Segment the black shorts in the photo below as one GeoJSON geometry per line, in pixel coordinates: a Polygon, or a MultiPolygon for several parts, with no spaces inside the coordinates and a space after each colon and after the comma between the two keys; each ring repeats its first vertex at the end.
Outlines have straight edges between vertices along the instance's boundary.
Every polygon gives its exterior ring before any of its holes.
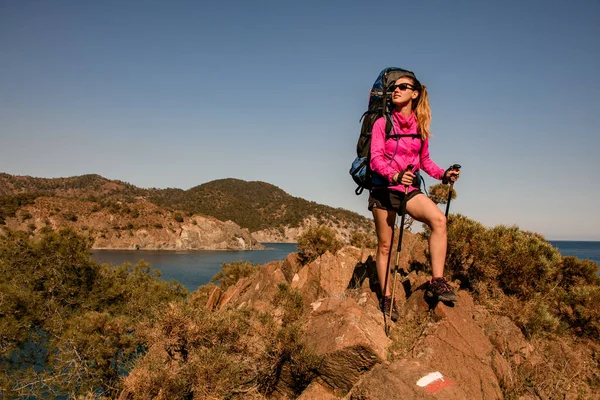
{"type": "MultiPolygon", "coordinates": [[[[368,201],[368,208],[371,212],[373,208],[399,211],[403,200],[405,196],[404,192],[402,192],[385,188],[371,190],[368,201]]],[[[415,196],[423,193],[419,190],[415,190],[408,193],[406,202],[415,196]]]]}

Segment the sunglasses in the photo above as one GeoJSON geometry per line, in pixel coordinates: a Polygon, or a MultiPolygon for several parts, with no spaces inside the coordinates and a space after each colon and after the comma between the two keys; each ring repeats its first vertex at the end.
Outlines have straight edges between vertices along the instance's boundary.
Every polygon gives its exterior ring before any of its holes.
{"type": "Polygon", "coordinates": [[[396,84],[389,86],[388,91],[391,92],[395,91],[397,87],[400,91],[403,91],[409,89],[413,90],[417,89],[412,85],[407,83],[402,83],[400,84],[396,84]]]}

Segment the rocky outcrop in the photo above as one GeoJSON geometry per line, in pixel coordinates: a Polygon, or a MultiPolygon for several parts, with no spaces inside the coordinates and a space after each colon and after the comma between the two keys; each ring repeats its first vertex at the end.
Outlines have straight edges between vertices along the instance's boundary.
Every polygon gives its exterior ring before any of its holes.
{"type": "Polygon", "coordinates": [[[355,232],[371,234],[374,232],[374,226],[371,221],[367,231],[363,225],[349,224],[329,219],[325,220],[318,219],[314,217],[304,218],[303,223],[298,226],[282,226],[275,228],[271,228],[252,232],[252,237],[259,242],[266,243],[293,243],[297,242],[299,237],[308,229],[312,226],[317,225],[324,225],[335,231],[339,239],[344,243],[350,243],[350,239],[355,232]]]}
{"type": "Polygon", "coordinates": [[[63,227],[70,227],[81,234],[88,235],[93,239],[93,249],[166,250],[243,250],[264,249],[264,246],[251,237],[247,230],[230,221],[223,222],[213,217],[197,215],[186,215],[164,209],[142,199],[131,203],[120,203],[100,204],[96,202],[54,197],[38,197],[34,203],[21,208],[14,217],[5,219],[6,228],[28,231],[37,236],[46,229],[57,229],[63,227]]]}
{"type": "MultiPolygon", "coordinates": [[[[428,276],[411,271],[398,286],[402,317],[397,325],[393,325],[389,337],[385,334],[383,317],[378,308],[378,285],[371,252],[348,246],[334,255],[326,253],[310,264],[300,265],[296,254],[291,254],[286,260],[267,264],[254,276],[242,280],[222,294],[212,293],[209,308],[216,309],[249,307],[271,313],[277,319],[278,312],[272,306],[277,286],[284,283],[299,291],[304,301],[304,328],[307,347],[322,359],[317,378],[301,395],[301,399],[330,399],[339,398],[360,400],[390,398],[417,399],[502,399],[501,385],[507,385],[512,378],[506,357],[527,357],[530,350],[519,329],[508,319],[495,317],[481,307],[476,306],[467,291],[458,291],[459,299],[453,307],[442,304],[430,304],[425,301],[424,292],[428,276]],[[412,336],[406,337],[406,327],[420,320],[423,326],[412,336]],[[398,351],[398,341],[410,342],[407,351],[398,351]]],[[[423,264],[427,261],[415,236],[406,234],[406,255],[402,262],[405,268],[412,263],[423,264]]]]}
{"type": "Polygon", "coordinates": [[[364,376],[360,383],[356,385],[347,397],[350,400],[404,399],[408,400],[425,399],[435,399],[458,400],[484,398],[480,396],[471,397],[463,388],[447,376],[437,380],[445,382],[443,388],[440,382],[439,387],[426,389],[428,385],[417,385],[420,380],[436,371],[435,367],[421,360],[409,359],[403,359],[395,362],[378,365],[364,376]]]}

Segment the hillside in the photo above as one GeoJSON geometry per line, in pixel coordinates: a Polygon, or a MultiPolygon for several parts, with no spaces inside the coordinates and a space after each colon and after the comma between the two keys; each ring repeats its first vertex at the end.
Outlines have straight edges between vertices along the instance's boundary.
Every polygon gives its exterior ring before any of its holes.
{"type": "Polygon", "coordinates": [[[51,197],[41,196],[18,209],[13,216],[5,217],[4,224],[9,229],[28,232],[34,237],[38,237],[49,231],[68,227],[93,239],[93,249],[170,250],[237,250],[260,249],[265,248],[251,237],[247,230],[230,221],[224,222],[210,216],[186,215],[164,209],[152,203],[141,200],[131,203],[107,200],[99,201],[80,200],[72,198],[51,197]]]}
{"type": "MultiPolygon", "coordinates": [[[[0,225],[7,217],[15,217],[17,210],[26,206],[34,206],[36,199],[42,197],[52,197],[74,199],[101,204],[134,204],[142,202],[151,203],[161,208],[162,214],[176,212],[186,216],[197,215],[209,216],[225,222],[230,221],[251,232],[256,240],[264,242],[293,242],[310,225],[316,223],[322,224],[335,228],[347,243],[353,232],[372,232],[372,221],[354,212],[320,204],[290,195],[278,187],[268,183],[256,181],[250,182],[237,179],[224,179],[208,182],[186,190],[174,188],[162,189],[151,188],[145,189],[117,180],[110,180],[98,175],[87,175],[65,178],[37,178],[26,176],[16,176],[0,173],[0,225]]],[[[161,224],[161,221],[149,222],[151,226],[161,224]]],[[[78,215],[74,209],[73,214],[78,215]]]]}
{"type": "Polygon", "coordinates": [[[349,228],[356,229],[360,231],[368,231],[372,228],[370,220],[353,212],[320,204],[290,195],[276,186],[265,182],[253,181],[249,182],[232,178],[212,181],[195,187],[185,191],[176,189],[154,190],[150,195],[149,200],[159,205],[188,212],[199,213],[213,216],[221,220],[231,220],[252,232],[281,231],[285,228],[299,228],[307,224],[310,219],[330,225],[342,230],[349,228]]]}

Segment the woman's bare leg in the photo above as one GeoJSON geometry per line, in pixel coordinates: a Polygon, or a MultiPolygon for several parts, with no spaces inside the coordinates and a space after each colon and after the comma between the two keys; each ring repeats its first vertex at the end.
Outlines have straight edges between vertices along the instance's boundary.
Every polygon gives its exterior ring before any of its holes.
{"type": "Polygon", "coordinates": [[[391,296],[390,285],[385,285],[388,272],[388,265],[392,243],[394,226],[396,214],[395,210],[389,210],[374,208],[372,210],[374,218],[378,242],[376,258],[376,265],[378,277],[380,284],[383,297],[387,296],[391,296]]]}
{"type": "Polygon", "coordinates": [[[430,227],[431,231],[429,242],[429,248],[431,256],[432,274],[434,278],[443,277],[447,246],[446,217],[433,201],[428,197],[423,194],[418,194],[408,201],[406,207],[407,212],[415,219],[426,224],[430,227]]]}

